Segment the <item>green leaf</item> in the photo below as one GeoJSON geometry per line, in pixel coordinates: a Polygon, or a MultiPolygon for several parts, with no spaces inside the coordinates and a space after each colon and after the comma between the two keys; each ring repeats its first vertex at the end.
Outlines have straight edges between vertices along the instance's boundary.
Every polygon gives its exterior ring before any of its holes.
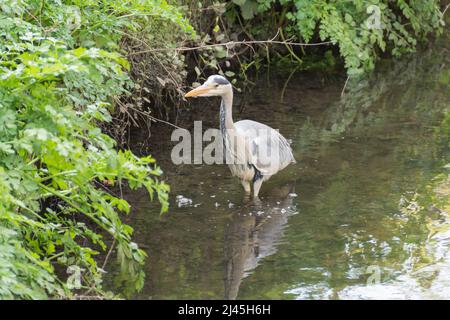
{"type": "Polygon", "coordinates": [[[258,7],[257,3],[251,0],[246,0],[244,4],[240,6],[242,17],[247,20],[248,20],[252,19],[255,15],[257,11],[258,7]]]}
{"type": "Polygon", "coordinates": [[[13,154],[15,153],[11,145],[6,143],[0,142],[0,152],[3,152],[7,154],[13,154]]]}

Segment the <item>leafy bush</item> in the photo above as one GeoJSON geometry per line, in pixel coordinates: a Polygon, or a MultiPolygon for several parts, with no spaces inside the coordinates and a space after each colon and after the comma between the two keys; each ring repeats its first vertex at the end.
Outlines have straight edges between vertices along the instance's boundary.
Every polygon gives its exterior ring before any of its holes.
{"type": "Polygon", "coordinates": [[[358,0],[347,1],[333,0],[232,0],[243,18],[248,21],[246,26],[253,35],[269,37],[274,34],[278,28],[282,28],[287,37],[309,42],[313,39],[329,40],[334,44],[339,46],[340,54],[344,59],[346,68],[349,75],[357,74],[373,69],[376,58],[383,52],[389,52],[396,56],[406,52],[414,51],[418,41],[422,40],[428,35],[441,32],[443,23],[439,0],[410,1],[400,0],[374,0],[370,1],[358,0]]]}
{"type": "Polygon", "coordinates": [[[109,248],[103,236],[109,234],[116,244],[122,267],[136,282],[137,289],[143,285],[144,276],[138,266],[144,262],[145,254],[131,239],[133,228],[122,223],[119,212],[129,213],[130,206],[121,196],[122,185],[132,188],[146,187],[152,199],[157,198],[163,211],[167,210],[168,186],[160,180],[161,171],[150,156],[139,158],[127,150],[117,150],[114,140],[99,129],[99,123],[110,121],[115,99],[131,91],[134,85],[127,72],[129,64],[118,52],[124,30],[137,30],[140,25],[151,19],[166,20],[184,32],[191,33],[192,29],[175,8],[164,1],[152,0],[46,0],[5,0],[0,3],[0,298],[44,298],[48,296],[72,297],[75,289],[88,289],[88,292],[102,294],[101,283],[103,268],[94,257],[109,248]],[[81,276],[80,287],[65,280],[71,271],[81,276]]]}

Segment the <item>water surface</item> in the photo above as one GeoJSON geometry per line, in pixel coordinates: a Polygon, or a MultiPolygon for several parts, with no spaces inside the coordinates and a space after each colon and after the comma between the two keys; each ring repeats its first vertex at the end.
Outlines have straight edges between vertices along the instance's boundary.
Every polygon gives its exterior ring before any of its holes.
{"type": "MultiPolygon", "coordinates": [[[[150,139],[146,130],[136,131],[131,136],[135,153],[155,155],[171,188],[171,209],[160,217],[158,205],[149,202],[147,194],[143,191],[126,193],[126,197],[132,205],[132,214],[126,220],[135,228],[135,240],[149,255],[145,268],[146,280],[143,290],[135,298],[172,299],[334,299],[407,298],[450,298],[450,254],[449,183],[448,177],[450,120],[449,107],[449,51],[437,46],[397,62],[393,60],[381,63],[376,72],[368,79],[349,82],[345,95],[340,97],[345,78],[310,72],[281,75],[269,72],[259,76],[251,89],[235,96],[234,118],[260,121],[280,130],[292,143],[297,164],[291,165],[263,185],[261,192],[262,204],[256,205],[246,203],[240,184],[233,178],[225,165],[172,165],[169,155],[174,144],[170,141],[171,127],[153,125],[150,139]]],[[[193,120],[203,120],[203,130],[218,127],[219,100],[202,98],[195,101],[189,109],[180,111],[177,125],[193,131],[193,120]]]]}

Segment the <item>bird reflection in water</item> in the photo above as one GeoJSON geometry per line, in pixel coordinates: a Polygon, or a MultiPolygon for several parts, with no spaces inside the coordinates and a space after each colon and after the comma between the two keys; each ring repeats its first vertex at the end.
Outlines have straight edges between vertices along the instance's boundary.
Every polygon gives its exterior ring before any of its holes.
{"type": "Polygon", "coordinates": [[[236,299],[243,279],[250,275],[253,270],[257,267],[261,260],[277,252],[277,245],[282,238],[289,217],[297,212],[294,202],[294,183],[290,183],[279,188],[272,190],[265,200],[257,202],[250,202],[245,206],[234,213],[225,233],[225,246],[224,250],[225,258],[225,299],[236,299]]]}

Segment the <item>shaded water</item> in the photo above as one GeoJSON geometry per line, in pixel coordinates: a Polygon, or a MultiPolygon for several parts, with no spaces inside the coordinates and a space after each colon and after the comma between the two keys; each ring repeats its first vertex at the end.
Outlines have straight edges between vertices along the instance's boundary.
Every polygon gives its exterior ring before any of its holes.
{"type": "MultiPolygon", "coordinates": [[[[125,194],[133,209],[128,221],[135,229],[135,240],[149,255],[145,268],[146,280],[143,290],[134,297],[146,299],[213,299],[217,298],[264,299],[427,298],[450,298],[450,253],[449,182],[448,177],[450,120],[449,107],[449,51],[438,47],[399,61],[389,61],[382,64],[370,79],[349,83],[345,96],[340,98],[343,80],[316,73],[301,73],[283,76],[268,73],[260,77],[251,91],[235,96],[234,121],[247,118],[262,122],[279,129],[286,138],[291,139],[297,164],[291,165],[263,185],[261,192],[262,203],[254,206],[245,202],[240,184],[232,177],[226,165],[173,165],[170,160],[171,149],[175,143],[170,142],[170,127],[152,127],[153,136],[148,140],[146,131],[135,132],[132,137],[135,152],[145,154],[149,152],[155,155],[172,190],[170,211],[160,217],[158,206],[150,202],[144,191],[125,194]]],[[[219,100],[202,98],[195,101],[190,110],[182,110],[177,125],[192,130],[194,120],[203,120],[203,130],[218,127],[219,100]]]]}

